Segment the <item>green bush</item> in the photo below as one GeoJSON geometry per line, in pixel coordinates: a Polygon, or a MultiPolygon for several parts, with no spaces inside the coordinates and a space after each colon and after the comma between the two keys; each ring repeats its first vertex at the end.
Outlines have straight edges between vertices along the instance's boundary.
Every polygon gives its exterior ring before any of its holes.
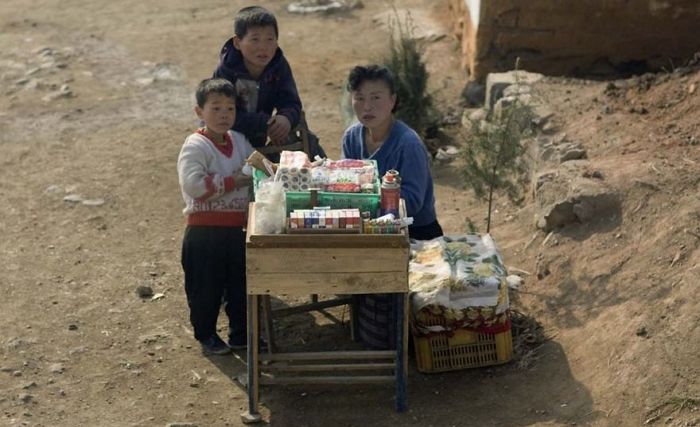
{"type": "Polygon", "coordinates": [[[391,21],[389,26],[391,35],[389,56],[384,60],[384,64],[394,75],[396,82],[396,88],[398,103],[396,117],[406,123],[424,138],[428,136],[429,131],[437,125],[438,115],[433,105],[433,100],[427,89],[429,75],[422,57],[423,50],[419,41],[414,38],[414,25],[409,13],[403,23],[396,13],[396,19],[391,21]]]}
{"type": "MultiPolygon", "coordinates": [[[[533,112],[532,106],[522,101],[517,97],[509,103],[504,103],[500,115],[494,118],[484,126],[478,121],[473,122],[471,136],[466,140],[462,153],[465,164],[463,171],[464,182],[474,191],[475,196],[479,199],[488,201],[486,232],[490,232],[492,205],[495,192],[504,192],[510,200],[516,201],[520,199],[527,165],[525,156],[526,148],[521,141],[530,135],[533,112]]],[[[516,74],[518,66],[516,62],[516,74]]]]}

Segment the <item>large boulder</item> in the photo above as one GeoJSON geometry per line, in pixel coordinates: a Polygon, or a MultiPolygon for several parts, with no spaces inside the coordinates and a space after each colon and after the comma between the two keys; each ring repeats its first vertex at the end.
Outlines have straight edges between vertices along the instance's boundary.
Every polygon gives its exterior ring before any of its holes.
{"type": "Polygon", "coordinates": [[[580,167],[562,168],[539,173],[534,181],[534,193],[536,205],[536,216],[535,221],[536,227],[548,232],[570,224],[582,224],[594,222],[620,214],[621,210],[621,203],[619,194],[602,180],[584,177],[580,167]]]}

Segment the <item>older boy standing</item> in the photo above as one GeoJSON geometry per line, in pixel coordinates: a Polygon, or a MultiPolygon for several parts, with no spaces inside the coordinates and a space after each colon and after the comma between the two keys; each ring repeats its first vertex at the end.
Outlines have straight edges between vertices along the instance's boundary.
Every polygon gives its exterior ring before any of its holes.
{"type": "Polygon", "coordinates": [[[185,204],[184,214],[188,217],[182,247],[182,265],[185,275],[185,289],[195,338],[199,341],[205,354],[226,354],[231,352],[231,348],[243,348],[246,344],[246,310],[245,235],[243,228],[246,224],[251,177],[242,173],[245,160],[254,150],[244,135],[230,130],[236,118],[235,89],[231,83],[223,79],[205,79],[197,87],[195,112],[204,123],[204,127],[198,130],[187,138],[180,151],[177,166],[180,186],[185,204]],[[222,300],[229,320],[229,341],[227,346],[216,332],[217,319],[222,300]]]}
{"type": "MultiPolygon", "coordinates": [[[[225,43],[221,50],[220,62],[214,73],[214,77],[227,79],[236,87],[238,115],[232,128],[244,134],[256,148],[264,146],[269,138],[274,145],[284,145],[290,142],[289,138],[290,132],[299,123],[302,106],[291,69],[278,44],[279,31],[276,19],[267,9],[257,6],[240,9],[234,20],[234,36],[225,43]]],[[[325,153],[318,143],[318,138],[310,133],[311,158],[317,154],[325,158],[325,153]]]]}

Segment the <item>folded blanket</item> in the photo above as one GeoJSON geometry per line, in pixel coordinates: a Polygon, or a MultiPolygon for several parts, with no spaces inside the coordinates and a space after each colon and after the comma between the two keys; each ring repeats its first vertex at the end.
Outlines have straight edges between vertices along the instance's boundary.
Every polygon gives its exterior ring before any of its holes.
{"type": "Polygon", "coordinates": [[[412,312],[417,325],[431,331],[448,330],[461,327],[469,327],[475,329],[490,328],[505,324],[507,320],[506,312],[509,306],[508,291],[506,280],[507,273],[500,255],[493,240],[490,235],[461,235],[457,236],[445,236],[427,241],[419,241],[411,245],[411,259],[409,265],[409,286],[412,293],[411,298],[412,312]]]}

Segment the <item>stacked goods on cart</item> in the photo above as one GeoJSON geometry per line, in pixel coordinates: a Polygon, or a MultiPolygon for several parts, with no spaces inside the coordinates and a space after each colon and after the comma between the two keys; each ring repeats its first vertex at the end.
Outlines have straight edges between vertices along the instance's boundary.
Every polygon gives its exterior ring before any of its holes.
{"type": "Polygon", "coordinates": [[[295,210],[290,213],[289,220],[289,232],[294,232],[312,229],[339,232],[352,232],[359,233],[361,230],[360,213],[358,209],[320,209],[317,208],[308,210],[295,210]]]}
{"type": "Polygon", "coordinates": [[[397,234],[411,222],[409,218],[397,218],[397,215],[378,217],[380,213],[380,184],[376,161],[346,159],[336,160],[316,158],[312,163],[304,152],[282,151],[279,165],[273,165],[258,153],[254,153],[247,161],[255,167],[253,177],[257,203],[259,190],[268,181],[277,182],[284,192],[288,227],[287,232],[295,233],[310,232],[364,232],[374,234],[397,234]],[[358,213],[352,213],[351,221],[342,221],[344,226],[340,224],[342,218],[346,218],[347,211],[353,209],[358,213]]]}
{"type": "Polygon", "coordinates": [[[423,372],[437,372],[505,363],[512,358],[512,340],[510,326],[507,275],[502,259],[490,235],[461,235],[457,236],[445,236],[428,241],[419,241],[411,245],[412,258],[409,264],[409,284],[411,292],[411,327],[414,339],[418,369],[423,372]]]}

